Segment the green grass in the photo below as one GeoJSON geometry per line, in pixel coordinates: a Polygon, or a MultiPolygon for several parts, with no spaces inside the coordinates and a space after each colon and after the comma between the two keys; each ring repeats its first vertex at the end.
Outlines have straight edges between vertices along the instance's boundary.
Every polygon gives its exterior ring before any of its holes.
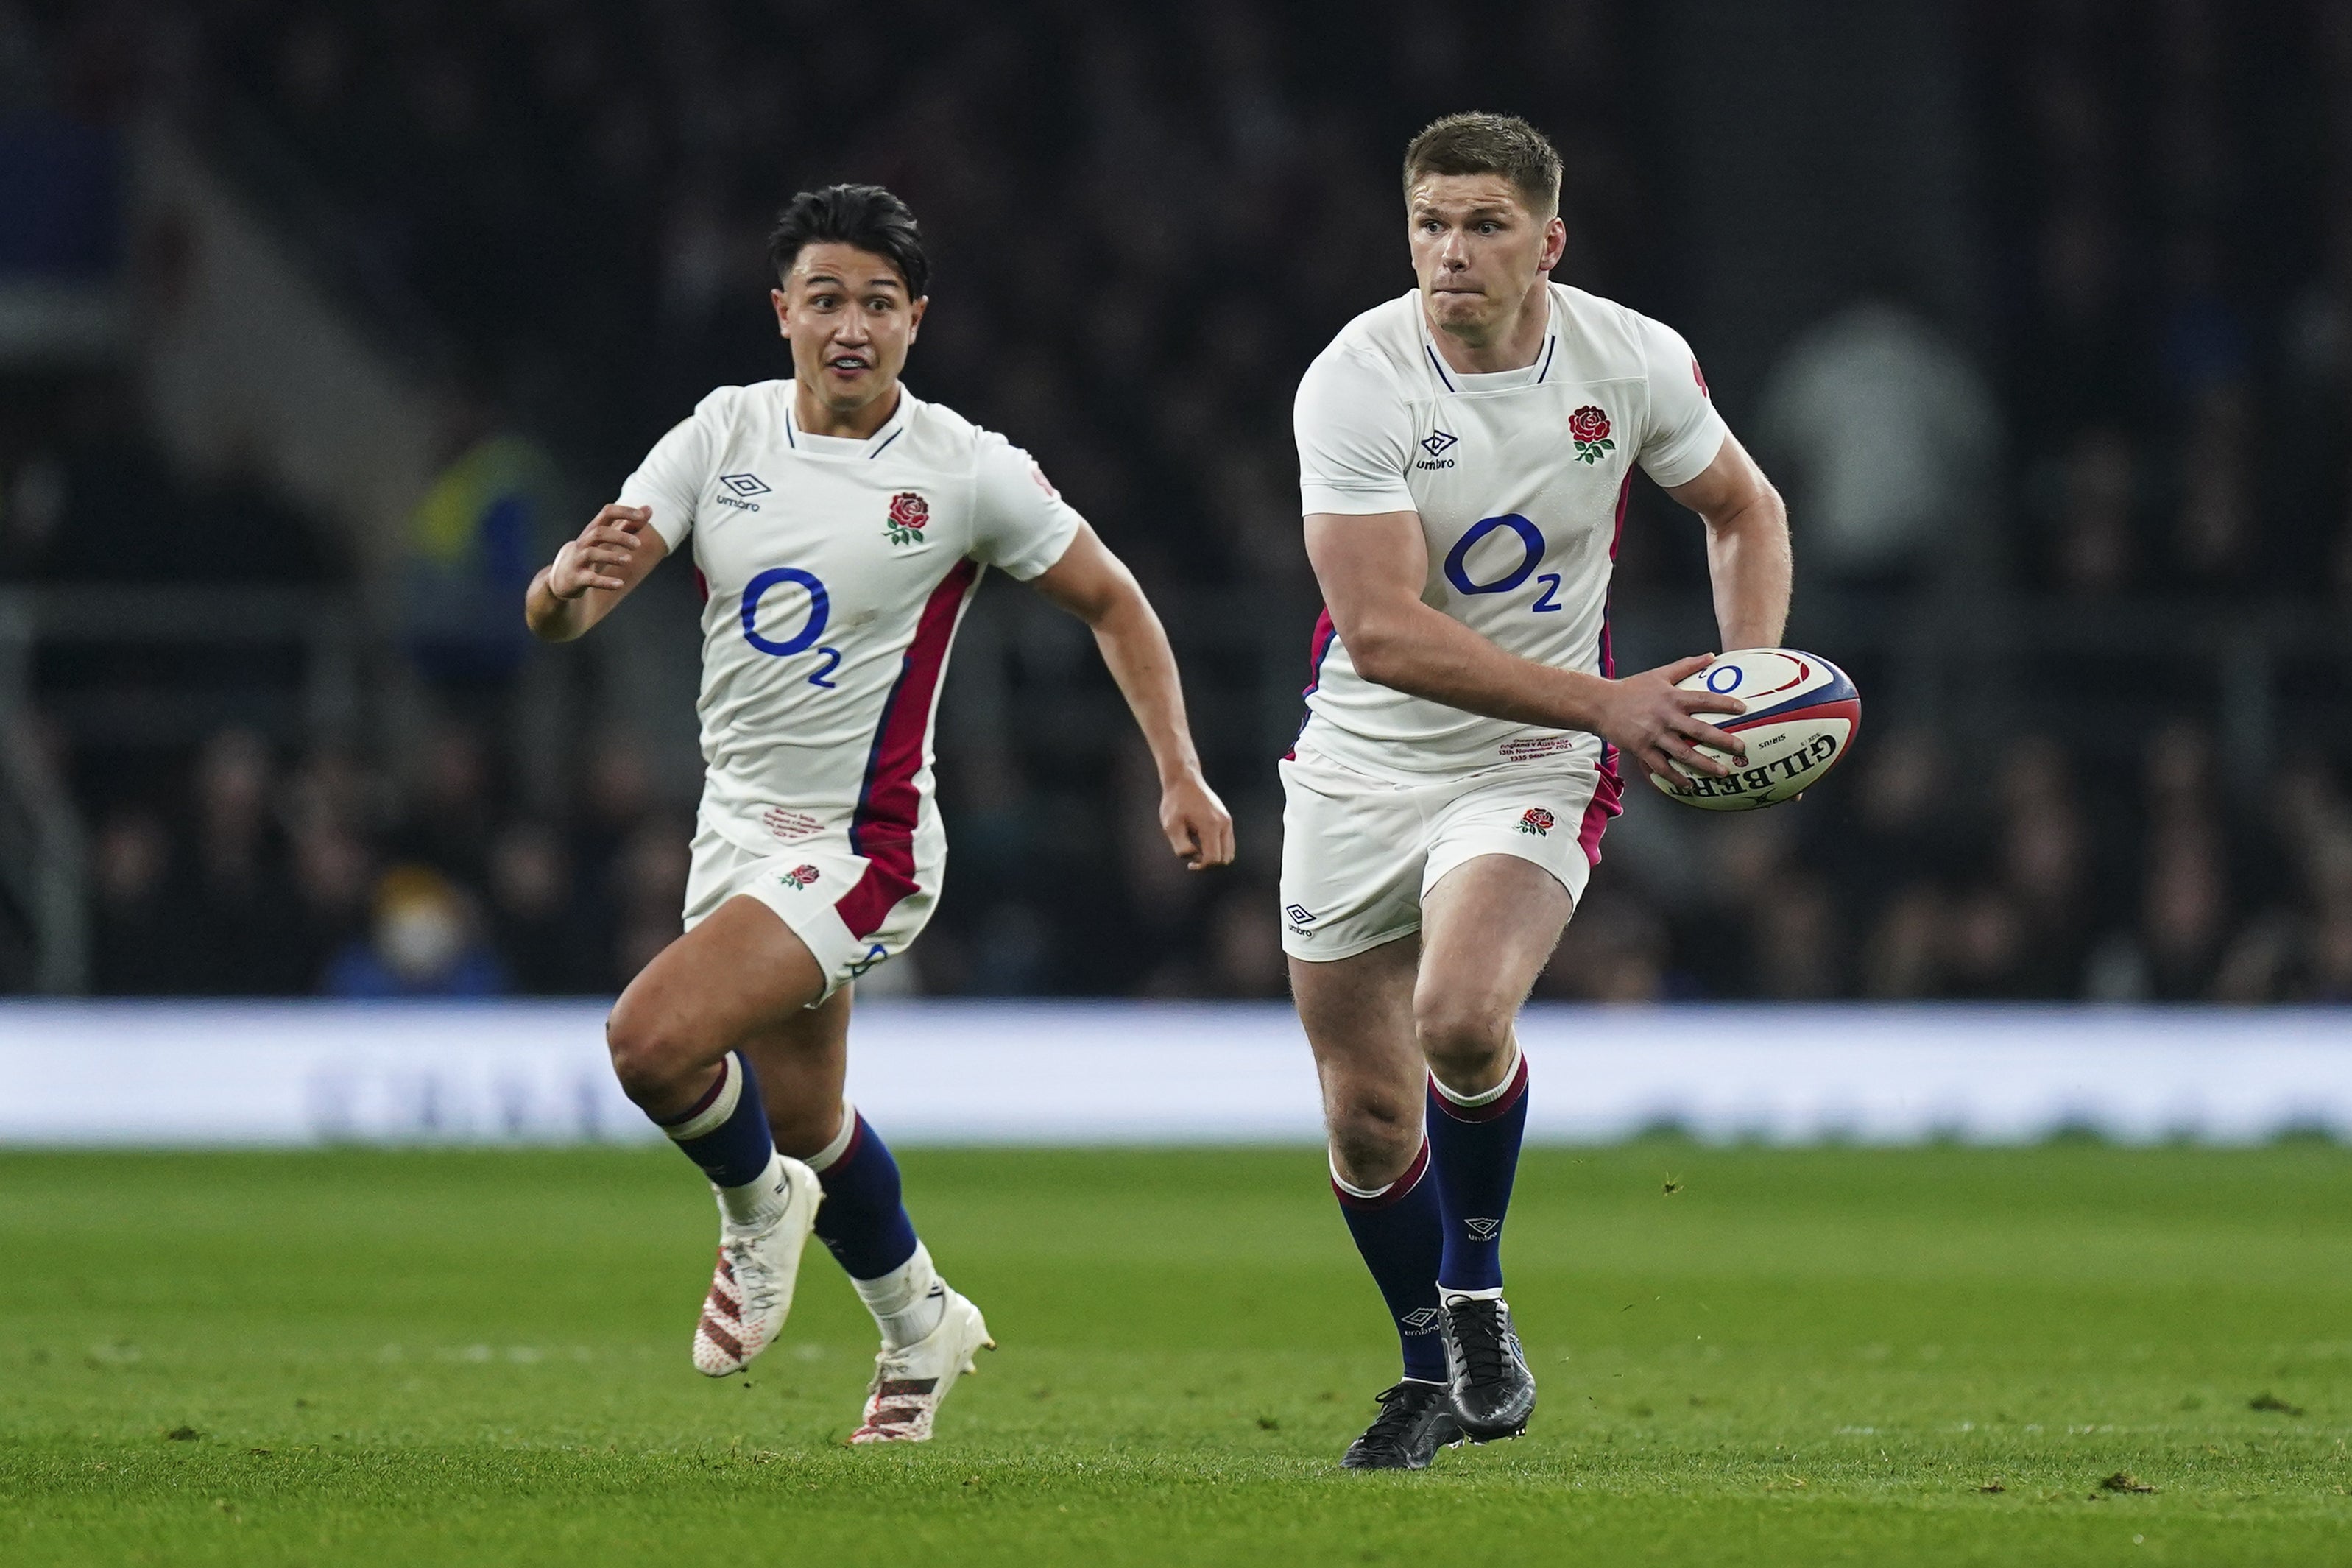
{"type": "Polygon", "coordinates": [[[845,1451],[871,1355],[871,1329],[829,1260],[814,1253],[789,1337],[743,1380],[707,1383],[685,1356],[711,1241],[708,1196],[670,1152],[0,1157],[0,1563],[672,1563],[719,1548],[763,1563],[2352,1563],[2352,1152],[2311,1142],[2228,1153],[2063,1145],[2017,1151],[1717,1150],[1660,1142],[1529,1154],[1507,1244],[1514,1300],[1543,1394],[1524,1441],[1447,1454],[1423,1476],[1342,1476],[1332,1463],[1392,1373],[1393,1348],[1310,1152],[917,1152],[905,1161],[916,1213],[950,1277],[983,1304],[1003,1346],[948,1405],[940,1439],[921,1450],[845,1451]],[[2103,1490],[2122,1471],[2156,1491],[2103,1490]]]}

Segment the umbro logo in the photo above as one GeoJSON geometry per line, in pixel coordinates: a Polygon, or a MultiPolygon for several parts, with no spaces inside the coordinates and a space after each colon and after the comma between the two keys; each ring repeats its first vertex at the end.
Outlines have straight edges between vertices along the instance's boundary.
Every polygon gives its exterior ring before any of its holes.
{"type": "Polygon", "coordinates": [[[1491,1240],[1499,1229],[1501,1221],[1490,1218],[1469,1218],[1465,1221],[1465,1226],[1474,1239],[1480,1241],[1491,1240]]]}
{"type": "Polygon", "coordinates": [[[1298,903],[1293,903],[1286,907],[1284,912],[1287,920],[1294,925],[1302,926],[1311,924],[1317,917],[1298,903]]]}
{"type": "Polygon", "coordinates": [[[1408,1333],[1418,1334],[1432,1331],[1436,1324],[1440,1315],[1438,1309],[1424,1307],[1405,1314],[1398,1321],[1408,1333]]]}
{"type": "Polygon", "coordinates": [[[1418,444],[1426,455],[1425,459],[1414,462],[1415,469],[1426,470],[1453,468],[1454,460],[1443,455],[1458,443],[1458,437],[1442,429],[1435,429],[1428,436],[1421,439],[1418,444]]]}
{"type": "Polygon", "coordinates": [[[719,482],[739,497],[748,498],[770,493],[771,487],[753,474],[744,472],[719,477],[719,482]]]}

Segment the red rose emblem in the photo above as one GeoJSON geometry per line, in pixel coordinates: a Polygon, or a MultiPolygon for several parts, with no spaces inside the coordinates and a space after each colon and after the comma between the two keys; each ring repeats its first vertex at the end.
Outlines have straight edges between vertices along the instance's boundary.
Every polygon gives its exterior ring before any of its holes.
{"type": "Polygon", "coordinates": [[[1611,422],[1605,412],[1595,405],[1585,405],[1575,410],[1570,418],[1569,426],[1572,438],[1580,443],[1592,443],[1607,438],[1611,431],[1611,422]]]}
{"type": "Polygon", "coordinates": [[[1526,810],[1518,826],[1518,831],[1537,836],[1546,836],[1556,824],[1556,818],[1551,813],[1542,807],[1532,807],[1526,810]]]}
{"type": "Polygon", "coordinates": [[[927,524],[929,514],[928,501],[917,492],[900,492],[893,497],[889,504],[888,516],[891,524],[896,527],[919,531],[927,524]]]}

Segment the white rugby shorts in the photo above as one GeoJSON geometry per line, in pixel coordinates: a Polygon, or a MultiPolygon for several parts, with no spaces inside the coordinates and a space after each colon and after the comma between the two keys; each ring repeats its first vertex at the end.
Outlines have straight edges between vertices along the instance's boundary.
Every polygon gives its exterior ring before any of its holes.
{"type": "Polygon", "coordinates": [[[1338,763],[1302,744],[1278,765],[1286,794],[1280,891],[1284,951],[1301,961],[1328,962],[1346,958],[1420,930],[1422,898],[1447,873],[1477,856],[1505,853],[1534,863],[1549,871],[1579,903],[1599,855],[1600,832],[1618,802],[1618,783],[1590,760],[1570,757],[1508,763],[1475,772],[1410,782],[1373,775],[1338,763]]]}
{"type": "Polygon", "coordinates": [[[943,847],[923,842],[870,858],[856,853],[843,836],[825,835],[772,853],[748,849],[716,832],[706,821],[697,824],[683,917],[684,930],[691,931],[730,898],[748,895],[772,910],[808,948],[826,979],[823,998],[904,952],[922,931],[936,906],[944,858],[943,847]]]}

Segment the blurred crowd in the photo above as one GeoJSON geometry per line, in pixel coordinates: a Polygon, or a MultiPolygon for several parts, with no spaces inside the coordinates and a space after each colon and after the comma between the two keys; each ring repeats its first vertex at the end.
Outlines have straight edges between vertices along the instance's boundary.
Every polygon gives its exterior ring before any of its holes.
{"type": "Polygon", "coordinates": [[[1994,369],[2020,448],[2019,577],[2080,600],[2131,594],[2352,595],[2352,8],[2321,0],[2233,5],[2210,0],[2123,5],[2098,0],[1987,0],[1977,7],[1986,195],[2004,353],[1994,369]]]}
{"type": "Polygon", "coordinates": [[[1928,732],[1885,732],[1871,739],[1851,774],[1832,778],[1798,808],[1721,821],[1656,811],[1629,816],[1603,849],[1624,874],[1601,873],[1543,984],[1549,994],[1599,999],[1730,996],[2274,1002],[2352,1002],[2352,797],[2340,771],[2305,755],[2265,779],[2229,779],[2212,732],[2184,719],[2147,735],[2141,760],[2118,779],[2047,737],[2021,737],[1980,773],[1928,732]],[[2231,809],[2233,795],[2252,799],[2256,810],[2231,809]]]}
{"type": "MultiPolygon", "coordinates": [[[[816,5],[631,0],[117,0],[9,6],[35,19],[62,103],[103,112],[161,103],[213,130],[225,158],[266,143],[301,171],[355,288],[397,289],[444,327],[468,389],[601,494],[708,388],[781,371],[761,272],[763,233],[784,193],[836,177],[882,180],[909,198],[930,237],[937,282],[909,384],[1026,444],[1157,594],[1232,600],[1307,634],[1318,597],[1299,542],[1288,407],[1297,372],[1347,317],[1408,285],[1393,182],[1396,150],[1428,118],[1471,103],[1530,111],[1565,155],[1569,279],[1675,321],[1676,246],[1660,195],[1674,181],[1642,82],[1655,19],[1620,0],[1500,3],[1473,14],[1391,4],[900,6],[877,38],[816,5]]],[[[1804,587],[1886,603],[2006,584],[2032,614],[2155,598],[2255,603],[2352,593],[2352,15],[2336,4],[1979,0],[1966,6],[1983,319],[1956,317],[1902,277],[1859,278],[1848,303],[1792,334],[1758,386],[1720,390],[1794,504],[1804,587]]],[[[2251,779],[2222,752],[2210,701],[2118,746],[2054,724],[1958,769],[1954,735],[1874,725],[1855,763],[1795,809],[1719,823],[1638,797],[1543,988],[1550,995],[2344,997],[2352,987],[2352,807],[2329,761],[2293,755],[2251,779]]],[[[92,796],[100,985],[111,991],[610,992],[676,931],[688,821],[636,739],[605,733],[584,744],[565,798],[526,790],[478,709],[398,759],[233,729],[92,796]]],[[[1202,740],[1244,825],[1245,864],[1220,880],[1172,873],[1152,836],[1148,773],[1113,746],[1076,761],[1024,734],[946,740],[940,771],[958,868],[936,928],[889,985],[950,993],[1280,994],[1271,867],[1278,799],[1256,725],[1202,701],[1202,740]]],[[[1639,502],[1621,573],[1628,596],[1703,594],[1696,533],[1653,496],[1639,502]]],[[[47,528],[53,576],[130,559],[89,527],[47,528]]]]}
{"type": "Polygon", "coordinates": [[[614,993],[677,932],[687,873],[688,821],[659,805],[640,751],[618,741],[597,750],[570,818],[513,809],[480,734],[449,722],[436,727],[404,778],[370,768],[347,751],[283,758],[252,730],[226,728],[206,742],[192,762],[184,812],[137,800],[116,807],[93,827],[96,989],[108,994],[417,995],[614,993]]]}

